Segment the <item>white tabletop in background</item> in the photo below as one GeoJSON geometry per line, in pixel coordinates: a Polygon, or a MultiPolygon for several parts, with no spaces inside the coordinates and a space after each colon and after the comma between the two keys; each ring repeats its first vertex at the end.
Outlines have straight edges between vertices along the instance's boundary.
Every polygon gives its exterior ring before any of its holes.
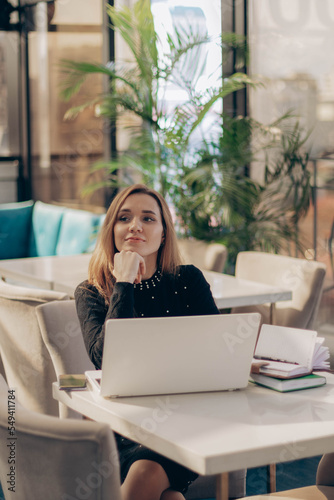
{"type": "Polygon", "coordinates": [[[212,293],[218,308],[223,309],[233,307],[247,306],[268,303],[275,303],[280,301],[291,300],[292,296],[292,292],[281,288],[247,280],[224,274],[203,270],[203,274],[210,285],[212,293]]]}
{"type": "Polygon", "coordinates": [[[326,374],[329,383],[323,387],[282,394],[250,384],[248,388],[240,391],[179,395],[124,398],[112,400],[105,400],[87,391],[59,391],[57,383],[53,383],[53,393],[55,398],[77,411],[95,420],[109,424],[112,429],[182,464],[203,475],[216,474],[239,469],[295,460],[334,451],[334,375],[326,374]]]}
{"type": "Polygon", "coordinates": [[[28,284],[65,292],[72,296],[77,285],[88,277],[88,265],[92,254],[78,254],[80,255],[39,257],[5,260],[0,260],[0,272],[1,276],[22,282],[28,284]]]}
{"type": "MultiPolygon", "coordinates": [[[[72,296],[77,285],[87,278],[88,266],[91,255],[86,253],[81,255],[42,257],[6,260],[0,260],[0,275],[4,277],[19,281],[34,286],[65,292],[72,296]]],[[[292,295],[291,291],[250,281],[219,273],[208,271],[202,272],[209,283],[218,308],[226,308],[276,302],[291,299],[292,295]]]]}

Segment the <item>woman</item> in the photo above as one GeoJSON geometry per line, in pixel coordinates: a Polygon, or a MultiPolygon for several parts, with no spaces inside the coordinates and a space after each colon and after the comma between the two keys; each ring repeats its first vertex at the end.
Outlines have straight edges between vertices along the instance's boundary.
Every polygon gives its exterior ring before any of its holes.
{"type": "MultiPolygon", "coordinates": [[[[177,316],[211,314],[218,314],[209,286],[200,270],[191,265],[183,266],[178,251],[176,237],[169,208],[161,195],[141,184],[136,184],[120,192],[109,207],[96,248],[90,261],[88,279],[77,287],[75,294],[77,310],[87,351],[97,369],[101,369],[105,323],[107,319],[116,318],[177,316]]],[[[189,485],[198,475],[146,448],[116,434],[121,466],[122,496],[124,500],[182,500],[189,485]]]]}

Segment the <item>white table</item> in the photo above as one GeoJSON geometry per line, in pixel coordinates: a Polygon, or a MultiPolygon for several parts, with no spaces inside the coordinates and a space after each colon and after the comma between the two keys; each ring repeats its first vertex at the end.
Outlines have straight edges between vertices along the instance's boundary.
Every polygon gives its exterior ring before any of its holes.
{"type": "MultiPolygon", "coordinates": [[[[324,387],[283,394],[250,384],[247,389],[239,391],[180,395],[125,398],[106,400],[92,395],[91,391],[59,391],[57,383],[53,383],[53,394],[56,399],[89,418],[106,423],[115,431],[154,450],[202,475],[217,474],[220,479],[221,474],[235,470],[300,459],[334,451],[334,374],[325,374],[328,384],[324,387]]],[[[218,489],[217,499],[222,497],[218,489]]]]}
{"type": "MultiPolygon", "coordinates": [[[[77,285],[87,278],[88,266],[91,254],[81,254],[72,256],[59,256],[30,258],[7,260],[0,260],[0,276],[6,279],[16,280],[34,286],[65,292],[72,296],[77,285]]],[[[268,303],[274,304],[279,301],[290,300],[292,296],[291,291],[258,283],[211,271],[203,271],[205,277],[209,283],[216,303],[219,309],[268,303]]]]}
{"type": "Polygon", "coordinates": [[[78,254],[80,255],[40,257],[16,259],[4,260],[0,260],[0,274],[2,278],[14,280],[28,285],[60,291],[67,293],[72,296],[77,285],[87,278],[88,266],[92,254],[78,254]]]}

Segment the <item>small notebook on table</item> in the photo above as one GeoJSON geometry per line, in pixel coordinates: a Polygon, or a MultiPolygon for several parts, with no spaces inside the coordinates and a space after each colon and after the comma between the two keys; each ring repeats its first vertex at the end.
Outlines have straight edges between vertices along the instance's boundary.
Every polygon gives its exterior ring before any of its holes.
{"type": "Polygon", "coordinates": [[[324,339],[317,336],[317,332],[309,330],[277,326],[264,324],[261,329],[255,351],[252,367],[253,372],[257,366],[257,373],[283,379],[303,376],[312,373],[313,370],[321,370],[328,371],[330,367],[328,360],[330,356],[328,347],[323,345],[324,339]]]}

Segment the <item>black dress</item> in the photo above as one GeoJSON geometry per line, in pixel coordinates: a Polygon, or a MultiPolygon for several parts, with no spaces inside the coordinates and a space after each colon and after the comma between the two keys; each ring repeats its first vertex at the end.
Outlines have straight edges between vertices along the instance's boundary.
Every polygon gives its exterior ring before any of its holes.
{"type": "MultiPolygon", "coordinates": [[[[219,314],[209,287],[201,271],[192,265],[179,267],[176,275],[163,274],[159,271],[149,279],[138,285],[122,282],[115,283],[109,307],[105,303],[104,299],[95,288],[86,281],[80,284],[75,291],[75,297],[78,315],[87,351],[97,370],[101,368],[105,325],[105,320],[115,318],[156,317],[219,314]]],[[[119,452],[121,469],[121,481],[123,482],[132,463],[137,460],[144,459],[152,460],[159,463],[165,470],[172,488],[185,494],[190,483],[196,478],[197,474],[174,462],[134,442],[115,433],[116,440],[119,452]]]]}

